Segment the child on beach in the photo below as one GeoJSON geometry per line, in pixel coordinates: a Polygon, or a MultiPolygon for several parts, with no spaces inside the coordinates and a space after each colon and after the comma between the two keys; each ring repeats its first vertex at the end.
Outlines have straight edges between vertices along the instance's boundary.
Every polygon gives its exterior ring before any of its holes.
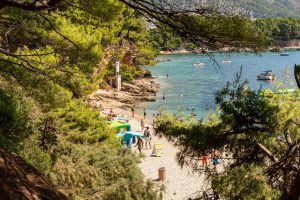
{"type": "Polygon", "coordinates": [[[141,156],[142,156],[142,152],[143,144],[144,144],[142,139],[140,138],[142,137],[138,137],[137,144],[134,146],[138,148],[140,155],[141,156]]]}

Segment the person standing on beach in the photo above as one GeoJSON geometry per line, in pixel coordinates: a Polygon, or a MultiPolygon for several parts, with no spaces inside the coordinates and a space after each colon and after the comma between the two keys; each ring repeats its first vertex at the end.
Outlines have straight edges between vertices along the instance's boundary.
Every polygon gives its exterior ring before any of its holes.
{"type": "Polygon", "coordinates": [[[147,144],[149,144],[149,148],[151,149],[151,141],[152,137],[151,136],[149,127],[147,126],[145,131],[144,132],[145,145],[147,149],[147,144]]]}
{"type": "Polygon", "coordinates": [[[165,94],[163,94],[163,100],[165,100],[165,94]]]}
{"type": "Polygon", "coordinates": [[[134,104],[131,109],[132,113],[132,117],[134,118],[134,111],[135,113],[134,104]]]}
{"type": "Polygon", "coordinates": [[[201,161],[203,169],[206,169],[208,165],[208,161],[207,163],[208,159],[208,157],[206,153],[203,153],[201,157],[201,161]]]}
{"type": "Polygon", "coordinates": [[[138,148],[140,155],[141,156],[142,156],[142,152],[143,144],[144,144],[142,139],[140,138],[142,137],[138,137],[137,144],[134,146],[138,148]]]}
{"type": "Polygon", "coordinates": [[[143,131],[145,127],[144,119],[142,117],[140,122],[141,126],[141,131],[143,131]]]}
{"type": "Polygon", "coordinates": [[[146,118],[146,111],[144,107],[143,111],[144,119],[146,118]]]}
{"type": "Polygon", "coordinates": [[[213,165],[215,170],[217,170],[217,165],[221,162],[219,160],[220,156],[218,152],[216,151],[218,150],[213,150],[212,152],[212,156],[211,157],[213,165]]]}

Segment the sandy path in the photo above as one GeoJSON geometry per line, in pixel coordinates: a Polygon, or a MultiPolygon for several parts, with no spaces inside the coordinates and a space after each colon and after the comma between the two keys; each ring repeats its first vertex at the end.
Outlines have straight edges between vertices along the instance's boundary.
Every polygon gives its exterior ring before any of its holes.
{"type": "MultiPolygon", "coordinates": [[[[166,200],[180,200],[187,199],[193,194],[200,190],[203,185],[204,175],[197,175],[191,174],[189,168],[182,168],[177,164],[176,157],[176,153],[178,150],[169,142],[166,139],[157,137],[152,134],[153,140],[152,138],[151,144],[158,143],[162,145],[163,153],[161,157],[151,157],[152,150],[148,149],[143,149],[143,152],[146,156],[142,160],[139,166],[147,179],[154,180],[158,180],[158,170],[161,166],[166,168],[166,180],[164,183],[166,190],[163,199],[166,200]]],[[[141,131],[139,120],[135,119],[131,119],[130,122],[134,131],[141,131]]],[[[136,152],[137,152],[137,149],[132,149],[136,152]]]]}

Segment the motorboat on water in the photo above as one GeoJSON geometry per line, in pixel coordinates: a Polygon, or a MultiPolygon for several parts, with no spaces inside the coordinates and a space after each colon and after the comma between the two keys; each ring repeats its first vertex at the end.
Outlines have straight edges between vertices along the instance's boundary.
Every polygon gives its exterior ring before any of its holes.
{"type": "Polygon", "coordinates": [[[285,52],[284,53],[280,53],[280,56],[289,56],[289,54],[285,52]]]}
{"type": "Polygon", "coordinates": [[[195,67],[198,66],[204,66],[206,64],[201,62],[197,62],[193,64],[195,67]]]}
{"type": "Polygon", "coordinates": [[[275,79],[275,75],[274,74],[271,70],[266,70],[268,71],[264,71],[258,75],[257,74],[257,79],[260,80],[273,80],[275,79]]]}
{"type": "Polygon", "coordinates": [[[231,63],[232,61],[228,59],[225,59],[221,62],[226,63],[231,63]]]}

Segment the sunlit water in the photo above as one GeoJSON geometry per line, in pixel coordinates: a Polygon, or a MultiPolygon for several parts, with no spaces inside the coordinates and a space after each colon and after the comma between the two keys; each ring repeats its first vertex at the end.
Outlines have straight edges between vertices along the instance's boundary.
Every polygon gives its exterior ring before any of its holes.
{"type": "Polygon", "coordinates": [[[287,79],[283,77],[289,77],[292,82],[290,88],[294,87],[293,68],[294,64],[300,63],[300,51],[288,51],[289,56],[282,56],[278,53],[266,52],[258,54],[248,53],[229,53],[225,54],[217,53],[213,54],[213,58],[207,55],[199,54],[164,55],[159,58],[161,60],[171,60],[166,62],[160,62],[154,66],[146,66],[144,69],[150,70],[160,85],[160,89],[157,94],[155,102],[144,102],[137,105],[140,109],[145,108],[148,116],[158,112],[160,109],[164,109],[176,112],[179,110],[190,113],[193,108],[200,118],[205,116],[208,112],[208,108],[215,108],[215,93],[224,87],[228,81],[232,81],[236,79],[236,73],[239,72],[242,65],[242,78],[247,80],[251,89],[268,88],[274,87],[272,83],[267,81],[260,81],[255,78],[262,71],[271,69],[276,75],[277,82],[287,79]],[[193,66],[197,62],[202,62],[205,66],[193,66]],[[229,59],[232,63],[223,63],[223,59],[229,59]],[[287,70],[289,73],[282,73],[287,70]],[[162,99],[164,94],[165,100],[162,99]]]}

